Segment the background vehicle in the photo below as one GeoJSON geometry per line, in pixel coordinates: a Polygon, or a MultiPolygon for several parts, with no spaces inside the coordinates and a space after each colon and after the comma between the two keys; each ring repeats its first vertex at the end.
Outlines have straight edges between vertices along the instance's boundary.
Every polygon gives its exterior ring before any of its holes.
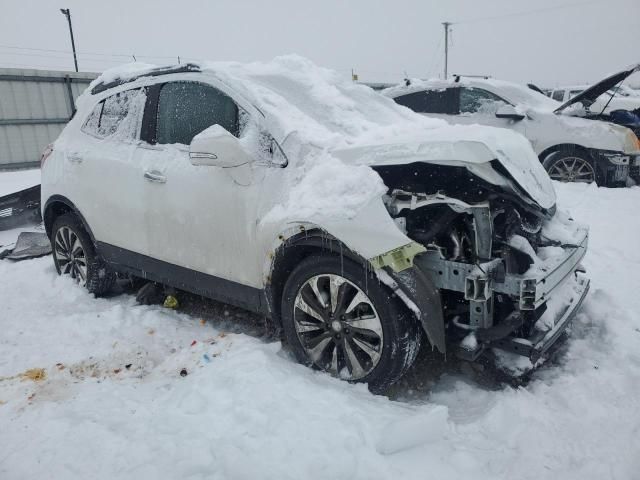
{"type": "Polygon", "coordinates": [[[495,346],[538,360],[568,326],[590,285],[579,264],[587,249],[587,230],[556,210],[554,188],[525,139],[509,131],[489,128],[453,128],[412,113],[365,87],[338,80],[337,75],[293,55],[265,64],[208,64],[106,72],[78,101],[78,112],[43,161],[42,176],[43,216],[58,273],[69,274],[97,295],[108,291],[116,272],[133,274],[262,313],[279,323],[297,360],[348,380],[366,382],[378,392],[399,378],[412,363],[424,339],[443,354],[452,347],[471,361],[495,346]]]}
{"type": "Polygon", "coordinates": [[[426,81],[417,80],[385,90],[383,94],[419,113],[442,119],[455,124],[482,124],[512,129],[523,134],[531,143],[540,160],[553,179],[563,181],[596,182],[601,185],[616,186],[626,186],[631,161],[640,151],[638,140],[630,130],[610,123],[593,121],[574,117],[562,111],[564,106],[529,88],[514,83],[482,78],[468,78],[459,76],[449,81],[432,80],[426,81]]]}
{"type": "MultiPolygon", "coordinates": [[[[589,109],[592,114],[609,114],[614,111],[619,110],[634,112],[640,111],[640,95],[633,90],[623,85],[619,85],[609,89],[596,98],[594,102],[590,104],[589,109]]],[[[547,90],[548,96],[557,101],[564,103],[568,102],[591,87],[590,85],[583,85],[579,86],[560,87],[552,90],[547,90]]]]}
{"type": "Polygon", "coordinates": [[[586,86],[566,87],[554,90],[550,96],[564,104],[556,110],[561,113],[590,119],[607,121],[624,126],[634,131],[637,137],[640,138],[640,94],[622,83],[640,69],[640,64],[605,78],[592,86],[586,86]]]}

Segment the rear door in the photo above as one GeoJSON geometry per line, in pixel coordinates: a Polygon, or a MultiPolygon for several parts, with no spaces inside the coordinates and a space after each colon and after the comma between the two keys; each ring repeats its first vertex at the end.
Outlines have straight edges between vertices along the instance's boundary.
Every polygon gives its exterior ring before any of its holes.
{"type": "Polygon", "coordinates": [[[71,141],[65,153],[66,171],[74,193],[72,200],[89,225],[97,241],[137,252],[146,252],[146,234],[142,225],[144,211],[142,195],[143,181],[140,168],[134,159],[146,97],[146,89],[138,88],[120,92],[107,97],[97,104],[81,128],[82,133],[71,141]]]}

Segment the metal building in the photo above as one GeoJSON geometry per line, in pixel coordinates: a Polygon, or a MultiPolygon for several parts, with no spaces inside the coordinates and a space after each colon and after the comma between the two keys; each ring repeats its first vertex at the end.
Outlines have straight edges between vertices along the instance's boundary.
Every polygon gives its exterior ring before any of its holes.
{"type": "Polygon", "coordinates": [[[98,75],[94,73],[81,73],[61,71],[35,70],[0,68],[0,169],[10,169],[37,166],[44,147],[56,139],[75,111],[75,100],[98,75]]]}

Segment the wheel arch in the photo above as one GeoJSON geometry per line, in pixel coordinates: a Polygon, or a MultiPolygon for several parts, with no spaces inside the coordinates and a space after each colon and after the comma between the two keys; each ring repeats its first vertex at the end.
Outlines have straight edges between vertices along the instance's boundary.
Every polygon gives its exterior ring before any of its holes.
{"type": "MultiPolygon", "coordinates": [[[[265,288],[265,292],[272,318],[278,327],[281,328],[281,301],[286,281],[296,265],[309,256],[320,253],[344,257],[374,270],[369,261],[352,250],[341,241],[320,228],[304,229],[288,238],[281,235],[281,243],[272,255],[269,272],[265,288]]],[[[391,285],[387,282],[383,282],[387,288],[396,294],[425,332],[430,343],[442,353],[446,352],[443,314],[439,291],[427,275],[414,266],[398,274],[385,267],[395,284],[391,285]],[[414,311],[416,304],[421,312],[414,311]]]]}
{"type": "Polygon", "coordinates": [[[64,196],[58,195],[52,195],[46,202],[42,212],[42,216],[47,236],[51,238],[53,223],[57,217],[66,213],[72,213],[78,217],[83,227],[89,236],[94,247],[96,246],[96,240],[85,218],[77,208],[74,203],[64,196]]]}
{"type": "Polygon", "coordinates": [[[539,159],[541,163],[545,161],[551,154],[561,151],[574,151],[579,152],[585,154],[588,158],[593,160],[592,156],[590,152],[590,148],[578,144],[568,143],[564,143],[551,146],[542,151],[539,155],[539,159]]]}
{"type": "Polygon", "coordinates": [[[283,234],[279,235],[280,245],[269,255],[270,259],[266,281],[265,291],[270,310],[275,321],[280,325],[281,307],[280,303],[286,281],[296,265],[309,256],[322,253],[323,254],[340,256],[340,255],[362,264],[367,265],[368,261],[350,249],[342,242],[321,228],[315,227],[308,229],[300,225],[300,232],[287,237],[283,234]]]}

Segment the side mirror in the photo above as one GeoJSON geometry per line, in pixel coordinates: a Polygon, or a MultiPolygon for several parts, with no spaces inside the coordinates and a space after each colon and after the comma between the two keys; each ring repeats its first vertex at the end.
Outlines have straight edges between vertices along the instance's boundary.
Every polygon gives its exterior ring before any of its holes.
{"type": "Polygon", "coordinates": [[[518,113],[515,108],[511,105],[503,105],[496,111],[495,115],[497,118],[501,118],[510,119],[515,121],[519,121],[525,119],[525,115],[518,113]]]}
{"type": "Polygon", "coordinates": [[[189,147],[189,155],[191,163],[198,166],[215,166],[224,168],[235,167],[251,162],[252,158],[246,152],[238,139],[222,127],[216,124],[206,129],[194,137],[189,147]]]}

